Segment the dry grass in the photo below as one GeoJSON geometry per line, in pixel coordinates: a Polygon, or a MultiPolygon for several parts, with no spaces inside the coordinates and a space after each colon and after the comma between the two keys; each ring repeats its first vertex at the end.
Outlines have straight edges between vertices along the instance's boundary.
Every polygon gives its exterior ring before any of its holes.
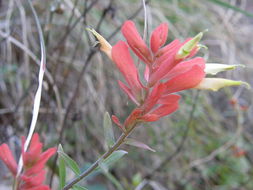
{"type": "MultiPolygon", "coordinates": [[[[143,31],[144,18],[141,9],[141,1],[132,0],[126,1],[82,1],[78,0],[46,1],[35,0],[34,4],[43,28],[47,52],[47,69],[43,86],[42,101],[37,126],[37,130],[43,138],[46,146],[54,146],[61,141],[66,152],[80,164],[84,166],[93,161],[104,151],[104,141],[102,125],[102,120],[105,110],[124,119],[134,106],[120,90],[116,81],[121,77],[111,62],[93,46],[95,42],[91,35],[84,29],[88,26],[95,28],[113,44],[118,40],[123,38],[118,29],[123,22],[130,17],[138,24],[138,28],[143,31]]],[[[157,122],[140,128],[132,135],[156,149],[156,153],[149,152],[125,146],[124,148],[129,152],[128,156],[119,162],[111,171],[125,189],[184,189],[188,190],[195,189],[219,190],[228,189],[241,190],[253,188],[252,178],[253,148],[252,138],[253,134],[252,126],[253,122],[252,91],[240,87],[221,90],[217,93],[191,91],[182,93],[181,108],[176,113],[157,122]],[[232,97],[237,98],[240,105],[249,107],[246,112],[232,107],[228,102],[232,97]],[[235,145],[246,151],[246,156],[236,157],[231,146],[235,145]],[[137,179],[139,174],[142,179],[137,179]]],[[[7,142],[14,148],[19,149],[19,136],[27,134],[31,118],[34,96],[37,86],[38,65],[40,58],[40,49],[36,24],[26,1],[18,0],[0,1],[0,49],[0,143],[7,142]]],[[[184,39],[208,28],[209,32],[205,36],[202,43],[210,49],[199,52],[210,62],[214,62],[230,64],[243,64],[247,68],[240,68],[235,71],[230,71],[219,75],[236,80],[244,80],[253,85],[253,65],[252,60],[253,50],[252,41],[253,19],[232,10],[223,8],[208,1],[159,0],[153,1],[147,6],[148,16],[148,32],[152,30],[161,22],[168,22],[170,27],[169,39],[179,38],[184,39]]],[[[110,189],[115,189],[111,182],[102,175],[89,178],[88,185],[101,185],[95,190],[110,189]]],[[[251,0],[228,1],[245,10],[251,11],[253,6],[251,0]]],[[[8,179],[1,164],[0,183],[7,184],[8,179]]],[[[116,135],[120,131],[115,127],[116,135]]]]}

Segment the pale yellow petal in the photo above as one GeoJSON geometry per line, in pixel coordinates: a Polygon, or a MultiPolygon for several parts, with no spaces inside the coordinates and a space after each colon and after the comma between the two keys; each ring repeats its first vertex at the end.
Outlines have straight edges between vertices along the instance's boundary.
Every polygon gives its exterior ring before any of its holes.
{"type": "Polygon", "coordinates": [[[241,81],[237,81],[221,78],[204,78],[200,83],[199,85],[195,87],[196,89],[209,90],[217,91],[218,90],[221,88],[231,86],[235,86],[244,85],[248,88],[250,88],[250,85],[248,83],[241,81]]]}
{"type": "Polygon", "coordinates": [[[239,66],[244,67],[246,66],[242,65],[238,65],[240,64],[236,65],[221,64],[213,63],[207,63],[205,69],[205,73],[208,74],[215,75],[220,72],[230,70],[232,70],[239,66]]]}

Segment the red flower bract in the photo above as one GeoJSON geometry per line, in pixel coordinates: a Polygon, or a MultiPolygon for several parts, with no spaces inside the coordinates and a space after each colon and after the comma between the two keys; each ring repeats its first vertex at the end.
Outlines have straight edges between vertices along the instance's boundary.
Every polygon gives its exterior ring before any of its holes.
{"type": "Polygon", "coordinates": [[[126,39],[127,43],[120,41],[113,46],[111,51],[112,59],[122,74],[128,84],[126,85],[119,80],[119,85],[132,101],[139,106],[135,109],[134,109],[125,122],[125,127],[129,127],[139,122],[147,121],[145,122],[155,121],[162,117],[167,115],[177,110],[180,97],[181,96],[172,94],[173,93],[196,87],[202,80],[205,76],[205,59],[198,57],[191,59],[199,49],[197,45],[201,35],[197,36],[191,44],[191,38],[182,43],[177,39],[162,48],[167,39],[168,31],[168,27],[166,23],[162,23],[152,32],[150,40],[150,49],[146,44],[136,29],[135,24],[131,21],[126,21],[123,25],[121,31],[126,39]],[[130,54],[128,46],[139,57],[142,62],[146,64],[146,68],[144,73],[144,77],[146,81],[146,85],[140,82],[140,78],[138,70],[130,54]]]}
{"type": "MultiPolygon", "coordinates": [[[[43,145],[40,141],[39,138],[39,134],[35,133],[32,138],[31,143],[27,151],[25,153],[24,151],[24,147],[25,139],[26,138],[22,137],[22,152],[23,166],[23,170],[19,177],[18,176],[17,184],[18,190],[51,190],[48,186],[43,184],[43,183],[45,179],[46,172],[44,168],[47,161],[56,151],[56,148],[50,148],[44,152],[42,152],[42,149],[43,145]]],[[[6,165],[13,175],[15,177],[17,173],[17,164],[7,144],[2,144],[0,147],[0,158],[6,165]]]]}

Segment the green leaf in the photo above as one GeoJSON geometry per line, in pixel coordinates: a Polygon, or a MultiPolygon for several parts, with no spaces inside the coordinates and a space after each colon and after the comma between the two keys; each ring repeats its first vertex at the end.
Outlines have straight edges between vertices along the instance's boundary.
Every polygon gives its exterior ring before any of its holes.
{"type": "Polygon", "coordinates": [[[104,119],[103,124],[104,130],[105,140],[108,148],[109,148],[115,143],[114,132],[113,134],[112,124],[110,116],[108,112],[107,111],[104,115],[104,119]]]}
{"type": "Polygon", "coordinates": [[[226,2],[224,2],[220,0],[208,0],[210,1],[224,7],[229,8],[233,10],[241,13],[249,17],[252,17],[253,19],[253,13],[248,12],[244,10],[230,4],[226,2]]]}
{"type": "Polygon", "coordinates": [[[100,161],[99,165],[101,165],[102,163],[103,168],[108,168],[110,167],[116,162],[120,159],[126,154],[129,153],[123,150],[118,150],[114,152],[109,156],[109,157],[104,160],[100,161]]]}
{"type": "Polygon", "coordinates": [[[58,151],[59,156],[63,159],[70,169],[77,175],[81,174],[80,173],[80,170],[78,164],[71,158],[66,154],[64,152],[61,146],[59,146],[58,151]]]}
{"type": "Polygon", "coordinates": [[[246,66],[242,65],[237,65],[221,64],[211,63],[207,63],[205,67],[205,73],[208,74],[215,75],[220,72],[230,70],[232,70],[239,66],[244,67],[246,66]]]}
{"type": "MultiPolygon", "coordinates": [[[[60,189],[61,189],[65,186],[66,182],[66,166],[64,161],[62,157],[60,155],[59,160],[59,171],[60,185],[60,189]]],[[[61,144],[60,144],[58,148],[58,152],[59,150],[63,152],[63,150],[61,144]]]]}
{"type": "Polygon", "coordinates": [[[134,187],[136,187],[141,183],[142,179],[141,174],[140,173],[136,173],[132,178],[132,183],[134,187]]]}
{"type": "Polygon", "coordinates": [[[79,185],[75,185],[71,188],[74,190],[88,190],[88,189],[79,185]]]}
{"type": "Polygon", "coordinates": [[[147,145],[141,142],[134,139],[128,138],[127,139],[125,142],[126,144],[140,148],[152,151],[152,152],[156,152],[156,151],[147,145]]]}
{"type": "Polygon", "coordinates": [[[116,179],[114,175],[112,175],[108,170],[107,172],[105,171],[102,173],[115,185],[117,190],[124,190],[123,186],[122,186],[118,180],[116,179]]]}
{"type": "Polygon", "coordinates": [[[98,163],[100,168],[101,168],[103,172],[108,173],[109,170],[107,165],[105,164],[103,160],[98,163]]]}

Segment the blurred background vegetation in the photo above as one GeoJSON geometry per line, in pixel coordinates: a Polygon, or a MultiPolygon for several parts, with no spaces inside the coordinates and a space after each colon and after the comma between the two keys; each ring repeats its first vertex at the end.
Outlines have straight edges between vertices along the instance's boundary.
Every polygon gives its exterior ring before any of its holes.
{"type": "MultiPolygon", "coordinates": [[[[130,112],[134,106],[118,87],[117,82],[121,77],[111,61],[95,47],[95,39],[86,31],[86,27],[93,27],[113,44],[123,37],[119,30],[122,23],[128,19],[133,19],[142,34],[144,21],[142,0],[34,0],[33,4],[38,14],[43,29],[47,53],[47,69],[44,81],[41,106],[36,130],[40,133],[46,147],[56,146],[61,143],[66,153],[78,162],[84,169],[105,151],[102,122],[105,111],[118,116],[123,120],[130,112]]],[[[110,172],[116,181],[126,190],[150,190],[249,190],[253,189],[253,122],[252,91],[241,87],[235,87],[213,92],[191,90],[181,93],[180,108],[177,112],[154,123],[144,125],[138,128],[133,135],[157,151],[155,153],[127,146],[122,147],[130,153],[117,163],[110,172]]],[[[247,67],[219,74],[220,77],[246,81],[253,85],[253,35],[253,0],[149,0],[147,4],[148,34],[163,21],[169,24],[169,42],[175,38],[185,39],[207,29],[202,43],[210,49],[199,52],[208,62],[230,64],[242,64],[247,67]]],[[[6,141],[19,156],[20,136],[28,134],[34,97],[37,86],[38,67],[40,56],[40,48],[35,21],[27,2],[23,0],[0,1],[0,144],[6,141]]],[[[111,190],[118,189],[109,177],[99,173],[90,176],[84,184],[89,190],[111,190]]],[[[0,189],[9,189],[11,177],[4,166],[0,162],[0,189]]],[[[49,164],[48,183],[53,183],[53,189],[57,189],[57,175],[51,180],[54,162],[52,158],[49,164]]],[[[120,134],[119,128],[115,127],[116,134],[120,134]]],[[[69,172],[68,179],[75,175],[69,172]]]]}

